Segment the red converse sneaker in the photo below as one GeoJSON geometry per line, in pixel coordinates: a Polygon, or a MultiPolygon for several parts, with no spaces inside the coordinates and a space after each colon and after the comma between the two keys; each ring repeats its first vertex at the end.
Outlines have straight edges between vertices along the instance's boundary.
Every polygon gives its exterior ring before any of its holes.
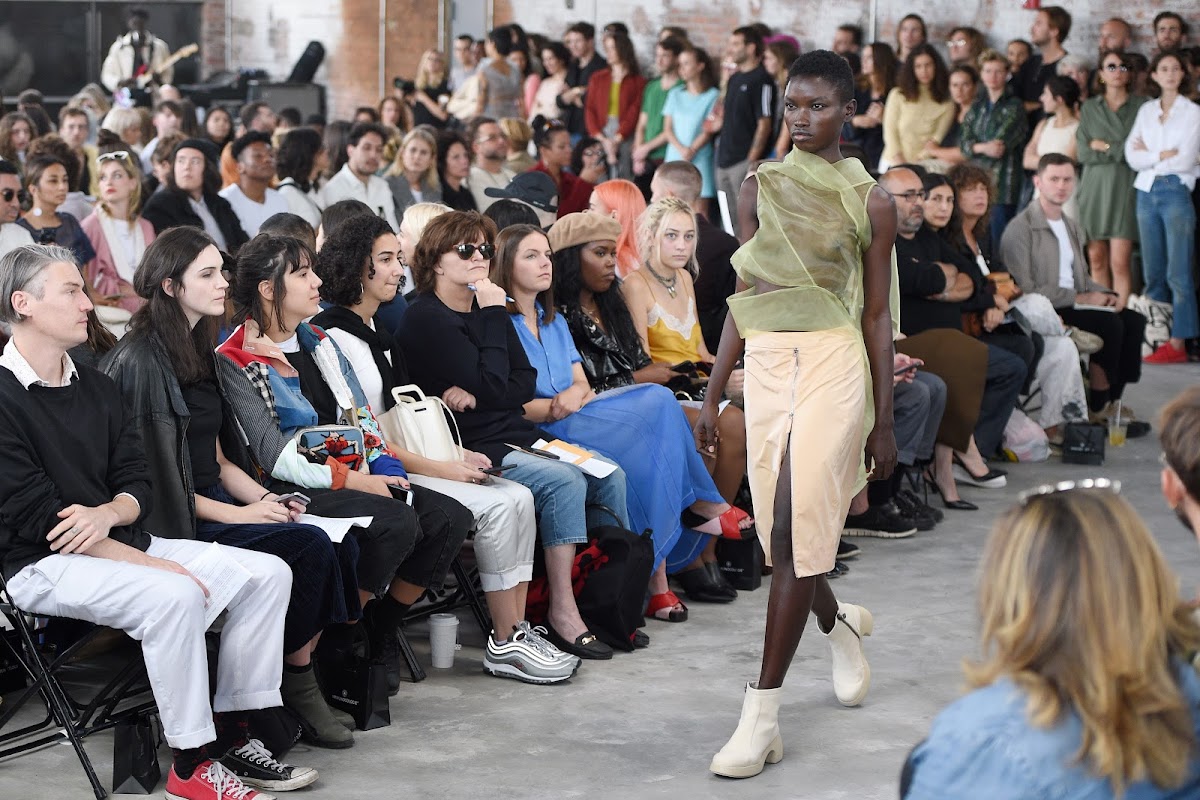
{"type": "Polygon", "coordinates": [[[1177,348],[1172,345],[1170,341],[1166,341],[1157,348],[1153,353],[1148,356],[1144,357],[1143,362],[1147,364],[1162,365],[1188,363],[1188,357],[1186,348],[1177,348]]]}
{"type": "Polygon", "coordinates": [[[196,769],[192,776],[185,781],[176,774],[173,765],[169,773],[165,793],[166,800],[275,800],[274,796],[261,793],[242,783],[240,779],[219,762],[204,761],[196,769]]]}

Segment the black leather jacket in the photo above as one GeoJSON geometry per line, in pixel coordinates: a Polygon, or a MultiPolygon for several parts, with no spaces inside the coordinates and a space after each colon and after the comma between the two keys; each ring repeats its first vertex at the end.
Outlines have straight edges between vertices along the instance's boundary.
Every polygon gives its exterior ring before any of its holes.
{"type": "Polygon", "coordinates": [[[639,345],[634,353],[626,349],[612,336],[600,328],[595,321],[578,307],[560,306],[560,312],[567,321],[573,340],[580,355],[583,368],[593,390],[598,393],[611,389],[635,384],[633,373],[649,365],[651,360],[639,345]]]}
{"type": "MultiPolygon", "coordinates": [[[[190,205],[188,195],[182,191],[163,188],[151,195],[143,209],[141,215],[150,222],[157,235],[172,227],[189,226],[204,229],[203,222],[190,205]]],[[[249,239],[231,205],[222,197],[216,194],[204,193],[204,201],[226,240],[226,251],[232,255],[249,239]]]]}
{"type": "MultiPolygon", "coordinates": [[[[143,438],[143,447],[149,464],[152,481],[153,502],[150,514],[142,520],[142,526],[156,535],[167,538],[195,538],[197,521],[193,480],[186,433],[191,416],[166,350],[155,334],[147,335],[128,335],[101,361],[100,368],[116,382],[125,400],[127,419],[137,424],[143,438]]],[[[224,407],[221,446],[227,458],[252,476],[257,475],[248,456],[246,439],[222,389],[221,394],[224,407]]],[[[214,359],[214,372],[220,386],[220,378],[214,359]]]]}

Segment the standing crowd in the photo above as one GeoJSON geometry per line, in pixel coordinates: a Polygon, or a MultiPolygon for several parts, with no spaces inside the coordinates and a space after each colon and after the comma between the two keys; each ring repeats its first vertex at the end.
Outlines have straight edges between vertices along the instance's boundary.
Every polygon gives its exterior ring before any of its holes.
{"type": "MultiPolygon", "coordinates": [[[[313,783],[316,771],[279,762],[250,729],[249,712],[283,705],[298,717],[306,742],[334,749],[356,744],[324,699],[321,669],[360,653],[385,666],[391,693],[398,691],[403,623],[426,592],[437,592],[463,547],[471,549],[493,627],[482,658],[487,673],[531,683],[566,682],[588,661],[614,656],[581,615],[572,586],[575,553],[598,523],[651,532],[654,557],[644,614],[671,624],[689,620],[689,603],[730,603],[739,595],[718,565],[717,542],[755,538],[754,508],[770,510],[776,483],[748,420],[745,358],[715,369],[730,310],[776,326],[784,305],[743,290],[735,264],[774,284],[770,265],[785,245],[755,234],[764,201],[791,167],[864,203],[879,179],[895,235],[890,396],[898,468],[866,486],[847,474],[841,539],[828,580],[846,573],[860,537],[905,538],[976,508],[959,489],[1003,490],[1008,479],[996,462],[1029,432],[1057,446],[1071,423],[1122,416],[1132,438],[1151,431],[1123,397],[1149,366],[1196,360],[1196,179],[1200,169],[1199,48],[1187,48],[1188,22],[1170,10],[1155,18],[1153,53],[1133,52],[1134,29],[1120,18],[1105,21],[1094,57],[1068,54],[1071,14],[1052,5],[1037,11],[1029,39],[993,45],[974,27],[953,28],[942,50],[916,14],[900,21],[895,44],[865,41],[856,25],[841,26],[831,47],[850,67],[839,151],[856,162],[833,175],[803,162],[791,82],[800,42],[758,23],[733,30],[717,59],[679,27],[663,28],[648,70],[622,24],[573,24],[558,41],[509,25],[422,55],[414,79],[347,120],[330,121],[262,103],[199,109],[167,83],[155,89],[150,111],[86,86],[52,121],[33,88],[0,121],[0,439],[0,565],[6,593],[21,610],[121,628],[140,642],[174,762],[166,784],[169,798],[260,798],[313,783]],[[196,574],[214,554],[249,577],[227,603],[213,695],[204,682],[207,585],[196,574]],[[452,453],[429,451],[396,428],[397,406],[414,389],[441,402],[460,437],[452,453]],[[586,472],[535,449],[557,439],[590,452],[599,468],[586,472]],[[353,520],[348,534],[335,542],[320,521],[353,520]],[[547,601],[534,609],[529,588],[544,577],[547,601]]],[[[954,779],[939,746],[973,754],[967,720],[1027,691],[1046,720],[1068,705],[1087,706],[1086,680],[1028,679],[999,654],[971,671],[976,687],[1013,675],[1015,689],[959,712],[913,754],[910,797],[943,796],[954,779]]],[[[1024,534],[989,557],[1017,574],[1042,553],[1041,530],[1069,511],[1084,520],[1074,538],[1115,527],[1128,531],[1130,582],[1161,567],[1124,505],[1090,495],[1064,511],[1051,495],[1026,501],[1008,522],[1024,534]]],[[[1151,754],[1119,739],[1123,727],[1085,716],[1085,755],[1112,786],[1177,785],[1197,772],[1182,745],[1151,754]]],[[[1183,742],[1178,693],[1200,700],[1196,676],[1170,672],[1200,635],[1182,620],[1137,634],[1168,646],[1173,659],[1153,675],[1162,729],[1183,742]]],[[[857,706],[870,683],[860,644],[872,621],[866,609],[855,608],[851,638],[828,624],[838,700],[857,706]]],[[[1000,642],[1023,582],[1014,576],[985,589],[985,633],[1000,642]]],[[[810,290],[804,311],[821,330],[863,304],[862,286],[846,286],[838,305],[810,290]]],[[[848,252],[842,240],[803,245],[808,269],[848,252]]],[[[1180,452],[1167,466],[1190,498],[1197,468],[1180,452]]],[[[1001,781],[1004,753],[987,752],[974,762],[983,780],[1001,781]]],[[[804,225],[840,222],[839,213],[811,202],[804,225]]],[[[753,760],[720,768],[728,775],[756,775],[753,760]]],[[[145,35],[145,12],[134,13],[130,36],[145,35]]],[[[815,66],[804,78],[841,87],[815,66]]],[[[1054,743],[1078,750],[1079,732],[1054,743]]],[[[1109,546],[1088,540],[1079,558],[1109,546]]]]}

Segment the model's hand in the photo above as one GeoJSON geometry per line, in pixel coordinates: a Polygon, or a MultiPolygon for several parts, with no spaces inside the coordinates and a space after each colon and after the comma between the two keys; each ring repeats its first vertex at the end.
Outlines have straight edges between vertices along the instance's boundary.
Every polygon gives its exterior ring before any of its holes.
{"type": "Polygon", "coordinates": [[[706,458],[715,458],[719,447],[718,421],[719,411],[716,403],[711,403],[706,400],[694,427],[693,432],[697,450],[706,458]]]}
{"type": "Polygon", "coordinates": [[[868,471],[868,479],[872,481],[886,480],[892,476],[897,460],[897,449],[893,430],[890,426],[882,427],[876,425],[867,438],[865,449],[865,465],[868,471]]]}

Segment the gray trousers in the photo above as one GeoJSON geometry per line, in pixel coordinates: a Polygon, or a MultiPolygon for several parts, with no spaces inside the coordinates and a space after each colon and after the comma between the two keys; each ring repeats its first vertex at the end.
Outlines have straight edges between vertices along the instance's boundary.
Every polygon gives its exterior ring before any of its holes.
{"type": "Polygon", "coordinates": [[[894,432],[898,450],[898,460],[909,467],[918,460],[929,460],[932,456],[937,434],[945,408],[947,393],[946,385],[938,376],[918,369],[912,383],[901,382],[894,387],[893,408],[894,432]]]}

